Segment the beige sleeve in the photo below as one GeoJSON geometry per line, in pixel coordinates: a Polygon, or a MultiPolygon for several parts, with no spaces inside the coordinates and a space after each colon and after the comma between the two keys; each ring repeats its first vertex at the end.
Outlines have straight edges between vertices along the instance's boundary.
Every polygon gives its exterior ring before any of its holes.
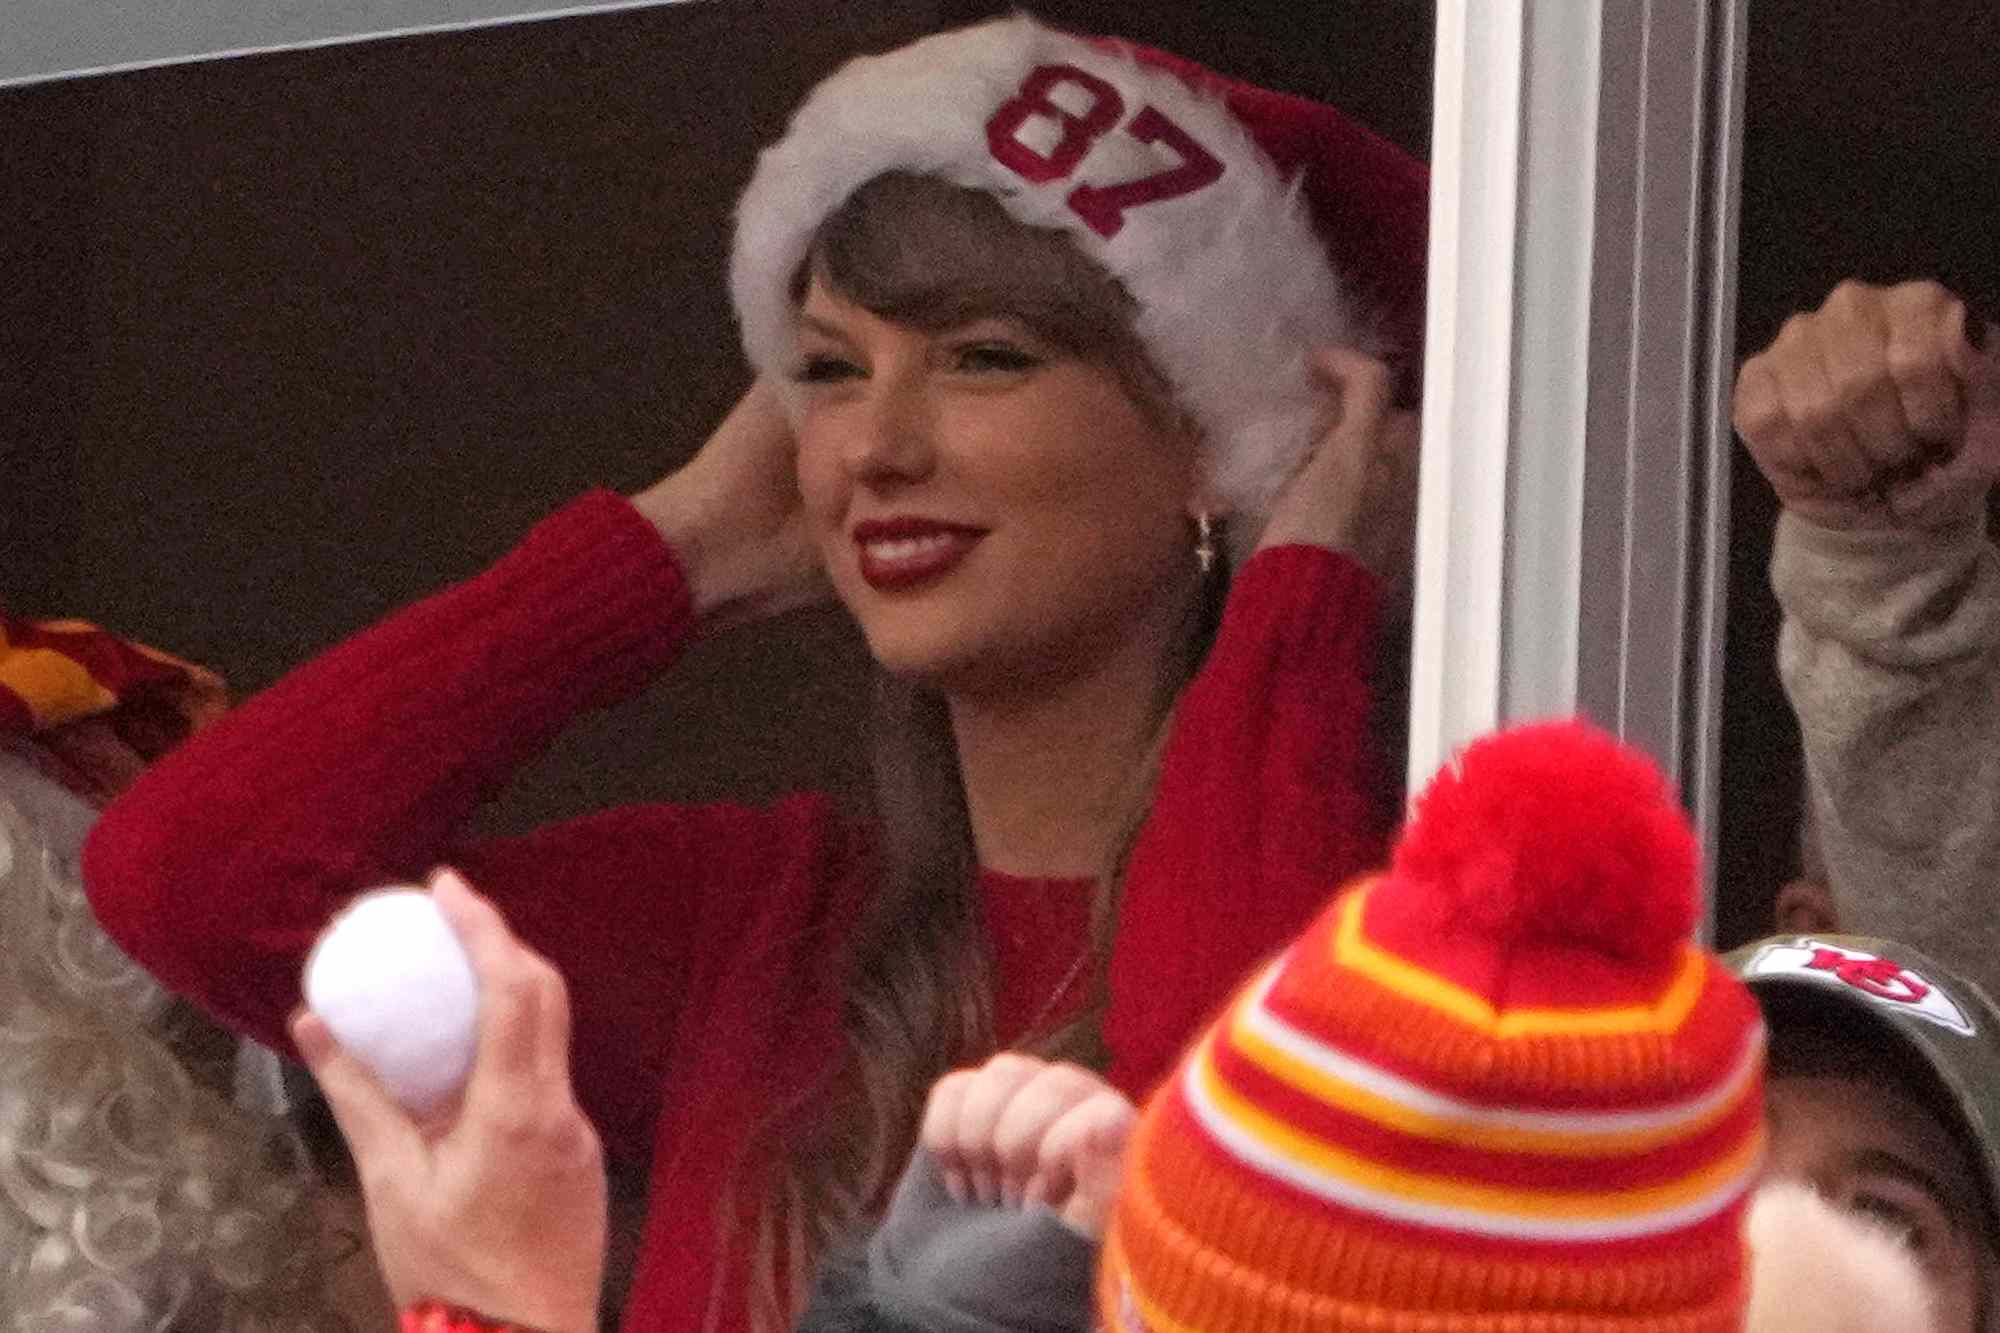
{"type": "Polygon", "coordinates": [[[1801,723],[1810,788],[1832,889],[1846,929],[1896,938],[1939,954],[2000,994],[2000,806],[2000,555],[1984,536],[1979,515],[1970,513],[1948,528],[1923,532],[1845,532],[1821,528],[1788,514],[1780,519],[1772,565],[1772,581],[1784,614],[1778,657],[1785,688],[1801,723]]]}

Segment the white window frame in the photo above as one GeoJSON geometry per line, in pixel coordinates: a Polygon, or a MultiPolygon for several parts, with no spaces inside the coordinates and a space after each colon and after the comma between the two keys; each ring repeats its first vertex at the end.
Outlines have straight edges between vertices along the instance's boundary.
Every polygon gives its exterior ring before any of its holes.
{"type": "Polygon", "coordinates": [[[1735,252],[1747,0],[1439,0],[1437,17],[1428,323],[1412,689],[1410,778],[1413,791],[1465,741],[1506,722],[1580,713],[1650,751],[1682,789],[1714,864],[1729,470],[1727,395],[1734,362],[1735,252]]]}

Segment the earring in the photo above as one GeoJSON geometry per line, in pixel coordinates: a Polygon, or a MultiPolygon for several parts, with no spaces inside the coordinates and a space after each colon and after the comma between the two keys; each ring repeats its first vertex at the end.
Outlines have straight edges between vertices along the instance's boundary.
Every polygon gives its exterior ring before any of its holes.
{"type": "Polygon", "coordinates": [[[1213,571],[1217,558],[1217,550],[1215,542],[1215,524],[1208,511],[1202,510],[1196,514],[1197,542],[1194,553],[1201,573],[1205,577],[1213,571]]]}

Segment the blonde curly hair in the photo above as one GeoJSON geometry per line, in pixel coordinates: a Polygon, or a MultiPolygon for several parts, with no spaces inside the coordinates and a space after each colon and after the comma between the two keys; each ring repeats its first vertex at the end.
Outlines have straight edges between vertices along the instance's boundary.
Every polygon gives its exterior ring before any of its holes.
{"type": "Polygon", "coordinates": [[[92,1333],[162,1330],[190,1333],[348,1329],[323,1295],[335,1254],[314,1209],[320,1186],[298,1137],[280,1117],[242,1111],[228,1099],[236,1044],[185,1004],[171,998],[102,934],[85,901],[75,854],[92,812],[50,783],[24,790],[0,782],[0,1332],[88,1330],[92,1333]]]}

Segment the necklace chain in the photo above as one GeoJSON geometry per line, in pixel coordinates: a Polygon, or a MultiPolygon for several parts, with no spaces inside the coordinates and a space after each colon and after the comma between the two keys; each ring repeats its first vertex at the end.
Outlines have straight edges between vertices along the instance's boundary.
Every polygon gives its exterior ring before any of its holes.
{"type": "Polygon", "coordinates": [[[1074,962],[1058,981],[1039,1009],[1025,1026],[1023,1035],[1033,1035],[1058,1007],[1063,997],[1076,981],[1091,956],[1091,950],[1087,942],[1074,962]]]}

